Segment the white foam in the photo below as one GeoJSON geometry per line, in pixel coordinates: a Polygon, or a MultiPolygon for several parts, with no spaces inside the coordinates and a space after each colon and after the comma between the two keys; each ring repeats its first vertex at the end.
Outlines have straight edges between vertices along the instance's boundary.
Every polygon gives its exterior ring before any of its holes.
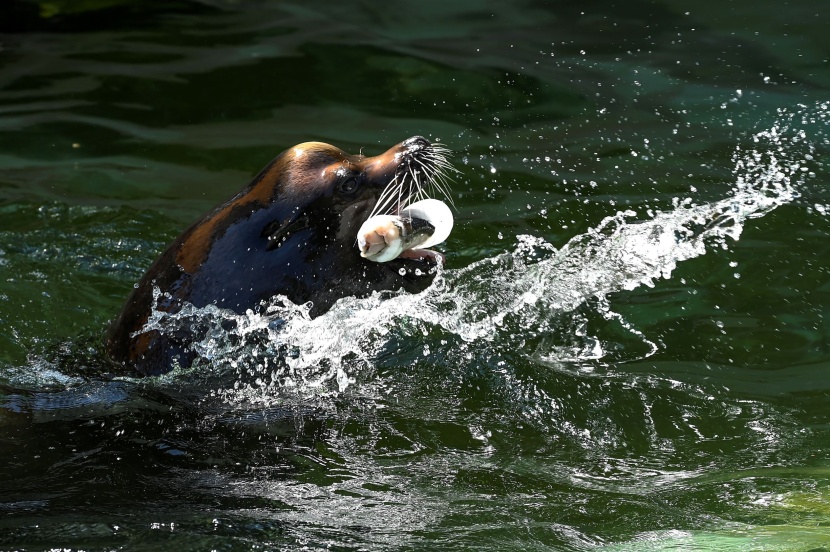
{"type": "MultiPolygon", "coordinates": [[[[158,312],[151,320],[159,328],[183,323],[206,325],[205,336],[194,348],[213,366],[231,366],[247,377],[231,393],[241,400],[266,400],[289,389],[312,393],[345,390],[362,370],[371,368],[388,345],[396,340],[423,340],[420,334],[439,329],[472,344],[509,336],[518,327],[522,337],[551,333],[551,317],[574,311],[594,299],[603,318],[614,319],[646,345],[647,355],[656,351],[656,345],[607,307],[606,295],[655,284],[660,279],[670,278],[678,263],[703,255],[708,251],[727,248],[740,237],[747,220],[763,216],[799,197],[799,188],[810,175],[814,148],[804,131],[797,128],[800,122],[830,119],[827,103],[814,108],[782,113],[778,124],[751,137],[749,145],[738,147],[733,155],[735,183],[722,200],[700,204],[679,197],[670,211],[651,213],[643,220],[632,210],[617,212],[586,233],[578,235],[558,250],[538,236],[520,235],[515,250],[454,270],[439,270],[432,287],[418,295],[379,293],[364,299],[349,298],[339,301],[327,314],[311,320],[306,307],[294,306],[279,297],[256,312],[238,315],[214,308],[188,309],[173,316],[158,312]]],[[[576,322],[575,346],[551,347],[542,354],[543,360],[598,359],[606,355],[600,340],[581,335],[576,322]]]]}

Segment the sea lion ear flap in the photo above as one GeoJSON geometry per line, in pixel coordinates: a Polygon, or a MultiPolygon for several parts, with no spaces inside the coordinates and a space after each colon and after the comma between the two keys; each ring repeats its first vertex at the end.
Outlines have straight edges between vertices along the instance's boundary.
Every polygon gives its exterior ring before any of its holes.
{"type": "Polygon", "coordinates": [[[310,217],[304,212],[293,213],[289,218],[282,221],[275,220],[266,225],[261,232],[261,236],[267,238],[268,242],[265,250],[270,251],[279,248],[296,232],[310,227],[310,217]]]}

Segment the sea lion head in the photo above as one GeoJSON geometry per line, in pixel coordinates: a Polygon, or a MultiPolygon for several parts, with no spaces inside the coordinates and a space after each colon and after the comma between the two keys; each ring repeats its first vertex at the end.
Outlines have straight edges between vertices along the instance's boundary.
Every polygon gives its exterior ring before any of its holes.
{"type": "Polygon", "coordinates": [[[441,255],[420,249],[383,264],[362,258],[357,245],[357,233],[364,221],[376,214],[396,214],[409,203],[435,193],[447,196],[447,173],[453,170],[447,160],[447,149],[417,136],[406,140],[375,157],[349,154],[329,144],[310,142],[291,147],[272,160],[243,190],[186,229],[149,268],[128,299],[120,315],[112,323],[106,337],[106,347],[111,359],[144,375],[167,372],[176,361],[184,365],[194,358],[192,343],[200,338],[184,327],[174,333],[147,326],[153,313],[177,314],[187,303],[199,308],[212,304],[241,314],[257,309],[279,295],[297,304],[307,304],[312,318],[326,312],[337,300],[349,296],[364,297],[378,290],[420,292],[432,284],[441,255]]]}
{"type": "Polygon", "coordinates": [[[360,224],[372,215],[383,214],[395,215],[408,204],[433,194],[443,195],[450,201],[447,186],[447,173],[454,170],[447,160],[448,149],[439,143],[434,144],[419,135],[403,141],[378,156],[351,155],[332,145],[320,142],[307,142],[286,150],[250,185],[258,187],[274,173],[272,195],[297,206],[297,213],[303,210],[323,209],[324,205],[337,212],[343,224],[340,230],[354,237],[360,224]]]}
{"type": "Polygon", "coordinates": [[[378,214],[394,215],[413,201],[440,194],[448,199],[448,173],[454,170],[447,160],[448,148],[415,135],[377,156],[351,155],[332,145],[319,142],[303,143],[286,150],[251,184],[251,190],[261,187],[271,190],[273,218],[263,228],[263,236],[268,240],[267,251],[288,247],[303,249],[306,266],[324,262],[320,268],[338,274],[328,282],[328,289],[320,289],[307,299],[312,303],[312,315],[328,309],[337,298],[351,295],[362,296],[373,290],[403,290],[419,293],[433,282],[437,264],[444,261],[442,254],[427,250],[404,251],[400,257],[387,263],[375,263],[362,258],[356,245],[358,230],[367,219],[378,214]]]}

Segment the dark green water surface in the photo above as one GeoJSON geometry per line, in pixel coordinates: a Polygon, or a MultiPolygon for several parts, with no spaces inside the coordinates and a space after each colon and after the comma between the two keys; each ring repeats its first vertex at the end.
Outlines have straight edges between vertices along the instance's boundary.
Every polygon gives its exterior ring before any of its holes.
{"type": "Polygon", "coordinates": [[[233,0],[186,2],[13,0],[0,7],[0,550],[830,550],[830,167],[830,26],[822,2],[608,2],[352,2],[233,0]],[[235,193],[275,155],[300,141],[320,140],[372,156],[417,133],[454,149],[456,227],[444,246],[448,264],[435,287],[421,296],[347,300],[317,320],[282,311],[279,319],[205,309],[192,315],[198,323],[216,324],[196,366],[154,379],[108,378],[99,340],[134,284],[167,243],[205,211],[235,193]]]}

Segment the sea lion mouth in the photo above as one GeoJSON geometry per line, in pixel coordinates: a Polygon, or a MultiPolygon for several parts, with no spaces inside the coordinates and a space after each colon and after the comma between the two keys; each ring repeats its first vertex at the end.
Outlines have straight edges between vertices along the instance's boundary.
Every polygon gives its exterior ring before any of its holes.
{"type": "Polygon", "coordinates": [[[444,256],[440,253],[426,248],[444,241],[450,234],[453,224],[452,212],[446,204],[429,196],[442,195],[449,203],[453,203],[449,191],[450,173],[458,171],[447,160],[450,150],[439,143],[434,144],[422,137],[416,136],[403,141],[394,152],[393,161],[395,165],[394,176],[382,191],[371,214],[358,231],[357,242],[362,258],[381,263],[398,260],[404,263],[426,264],[431,267],[443,262],[444,256]]]}
{"type": "Polygon", "coordinates": [[[413,259],[425,257],[428,253],[417,253],[446,240],[450,235],[454,222],[451,210],[447,205],[437,199],[425,199],[410,204],[396,215],[376,215],[366,220],[358,231],[357,244],[363,258],[376,262],[387,262],[402,256],[413,259]]]}
{"type": "Polygon", "coordinates": [[[428,265],[434,266],[439,264],[443,265],[445,258],[444,253],[429,249],[410,249],[408,250],[404,250],[397,258],[402,260],[420,263],[424,263],[428,265]]]}

